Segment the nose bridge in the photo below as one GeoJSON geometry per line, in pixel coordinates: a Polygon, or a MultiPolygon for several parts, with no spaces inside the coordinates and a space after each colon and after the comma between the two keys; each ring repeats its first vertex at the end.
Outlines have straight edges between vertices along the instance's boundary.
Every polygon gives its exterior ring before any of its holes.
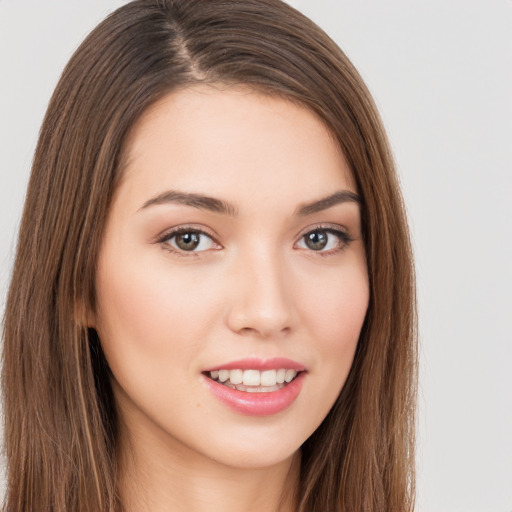
{"type": "Polygon", "coordinates": [[[290,329],[293,323],[294,309],[288,273],[283,254],[269,244],[258,244],[258,248],[253,246],[240,252],[236,262],[234,285],[235,289],[229,315],[230,328],[238,332],[253,332],[265,337],[276,335],[290,329]]]}

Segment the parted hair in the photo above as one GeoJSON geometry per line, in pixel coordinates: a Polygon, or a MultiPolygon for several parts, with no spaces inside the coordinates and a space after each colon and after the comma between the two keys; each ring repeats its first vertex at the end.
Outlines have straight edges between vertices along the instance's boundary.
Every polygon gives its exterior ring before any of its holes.
{"type": "Polygon", "coordinates": [[[377,109],[359,74],[338,46],[314,23],[281,0],[135,0],[114,11],[84,40],[65,68],[48,106],[34,157],[5,312],[2,385],[5,424],[4,447],[7,469],[7,488],[4,506],[7,512],[119,512],[123,509],[116,491],[118,426],[108,367],[96,331],[87,328],[84,311],[94,311],[97,256],[110,203],[122,171],[124,145],[131,127],[148,107],[172,91],[196,83],[244,84],[259,92],[284,98],[309,110],[321,119],[338,143],[350,167],[362,199],[362,225],[369,277],[370,302],[349,376],[333,408],[312,436],[303,444],[298,503],[298,512],[405,512],[414,509],[414,439],[417,361],[415,288],[413,264],[405,210],[390,149],[377,109]]]}

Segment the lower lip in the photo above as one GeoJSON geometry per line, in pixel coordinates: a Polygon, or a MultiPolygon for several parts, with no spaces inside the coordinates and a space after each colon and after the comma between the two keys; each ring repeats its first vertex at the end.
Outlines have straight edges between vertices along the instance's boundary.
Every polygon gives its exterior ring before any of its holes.
{"type": "Polygon", "coordinates": [[[297,398],[301,391],[305,375],[305,372],[301,372],[295,379],[280,389],[272,392],[253,393],[236,390],[215,381],[203,375],[203,377],[210,391],[223,403],[233,410],[246,415],[261,416],[267,416],[276,414],[283,411],[292,405],[297,398]]]}

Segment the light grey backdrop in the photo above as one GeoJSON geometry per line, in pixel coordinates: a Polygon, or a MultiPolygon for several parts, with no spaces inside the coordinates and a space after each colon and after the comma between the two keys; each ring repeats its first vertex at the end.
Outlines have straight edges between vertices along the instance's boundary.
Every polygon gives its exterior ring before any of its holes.
{"type": "MultiPolygon", "coordinates": [[[[324,28],[348,54],[365,78],[381,110],[397,160],[410,217],[416,251],[420,313],[421,369],[418,476],[419,480],[418,511],[423,512],[512,512],[512,53],[512,0],[351,1],[345,0],[297,0],[292,3],[324,28]]],[[[60,72],[76,46],[94,25],[123,0],[0,0],[0,305],[3,310],[26,183],[37,134],[47,103],[60,72]]]]}

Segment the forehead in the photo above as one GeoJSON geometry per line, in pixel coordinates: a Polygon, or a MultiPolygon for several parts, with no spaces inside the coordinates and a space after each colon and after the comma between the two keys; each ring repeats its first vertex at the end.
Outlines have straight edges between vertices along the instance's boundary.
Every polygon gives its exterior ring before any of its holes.
{"type": "Polygon", "coordinates": [[[170,93],[150,107],[133,127],[125,148],[123,178],[120,185],[140,195],[154,195],[165,189],[182,189],[191,192],[208,192],[219,196],[242,197],[242,187],[253,192],[247,197],[254,199],[274,196],[278,191],[283,201],[298,194],[313,197],[332,192],[333,187],[356,191],[352,174],[338,145],[322,121],[310,111],[281,97],[260,93],[246,87],[228,87],[200,85],[189,87],[170,93]]]}

